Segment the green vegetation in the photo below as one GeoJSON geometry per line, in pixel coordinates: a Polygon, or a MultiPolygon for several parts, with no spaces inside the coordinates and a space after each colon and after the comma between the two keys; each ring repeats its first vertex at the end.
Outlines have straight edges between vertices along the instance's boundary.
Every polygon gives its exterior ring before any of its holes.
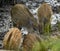
{"type": "Polygon", "coordinates": [[[36,42],[33,47],[32,50],[33,51],[47,51],[47,50],[44,45],[40,42],[36,42]]]}

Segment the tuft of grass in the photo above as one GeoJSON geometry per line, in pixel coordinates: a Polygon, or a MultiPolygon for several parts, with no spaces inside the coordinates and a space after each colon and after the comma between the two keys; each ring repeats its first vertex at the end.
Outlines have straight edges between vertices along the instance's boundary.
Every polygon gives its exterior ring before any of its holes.
{"type": "Polygon", "coordinates": [[[60,51],[60,40],[56,40],[58,41],[54,41],[54,42],[51,46],[50,50],[53,51],[60,51]]]}
{"type": "Polygon", "coordinates": [[[44,45],[40,42],[35,42],[35,44],[33,46],[32,51],[47,51],[47,50],[44,45]]]}

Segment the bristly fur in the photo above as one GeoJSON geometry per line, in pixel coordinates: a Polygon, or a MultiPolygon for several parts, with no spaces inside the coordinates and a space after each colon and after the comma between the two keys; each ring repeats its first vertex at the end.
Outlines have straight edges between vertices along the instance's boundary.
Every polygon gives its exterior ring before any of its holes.
{"type": "Polygon", "coordinates": [[[48,33],[49,33],[50,30],[49,29],[50,25],[51,17],[53,13],[50,5],[46,3],[44,3],[41,5],[42,6],[38,8],[38,15],[37,13],[39,21],[39,28],[40,26],[39,31],[39,32],[48,33]]]}
{"type": "Polygon", "coordinates": [[[40,43],[40,39],[37,35],[36,37],[36,34],[29,34],[25,36],[24,39],[22,47],[23,45],[23,51],[32,51],[32,49],[35,43],[38,42],[40,43]]]}
{"type": "Polygon", "coordinates": [[[37,26],[37,21],[34,17],[26,6],[22,4],[16,4],[16,5],[12,7],[11,11],[11,15],[13,23],[14,25],[15,23],[15,27],[27,27],[28,29],[32,28],[36,28],[38,25],[37,26]]]}
{"type": "Polygon", "coordinates": [[[8,31],[10,32],[6,32],[8,33],[6,34],[3,41],[4,49],[13,50],[19,49],[19,45],[21,44],[21,40],[22,36],[21,31],[17,28],[12,28],[8,31]]]}

